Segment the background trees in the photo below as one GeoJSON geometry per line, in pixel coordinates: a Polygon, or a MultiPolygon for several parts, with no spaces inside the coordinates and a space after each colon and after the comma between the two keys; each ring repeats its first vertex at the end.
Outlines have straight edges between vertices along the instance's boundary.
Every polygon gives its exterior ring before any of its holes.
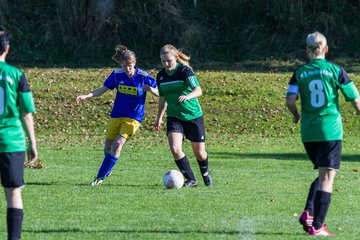
{"type": "Polygon", "coordinates": [[[10,32],[12,39],[12,61],[28,63],[57,64],[71,63],[80,65],[89,64],[110,63],[114,45],[121,43],[136,51],[140,60],[149,62],[158,61],[158,52],[162,45],[171,43],[181,48],[198,61],[238,61],[263,59],[269,57],[284,59],[304,58],[304,40],[307,33],[317,30],[322,32],[327,36],[331,50],[329,57],[346,57],[355,58],[359,57],[360,39],[360,1],[343,0],[270,0],[266,1],[258,0],[143,0],[139,1],[127,0],[59,0],[55,1],[41,0],[22,1],[18,0],[0,0],[0,23],[10,32]]]}

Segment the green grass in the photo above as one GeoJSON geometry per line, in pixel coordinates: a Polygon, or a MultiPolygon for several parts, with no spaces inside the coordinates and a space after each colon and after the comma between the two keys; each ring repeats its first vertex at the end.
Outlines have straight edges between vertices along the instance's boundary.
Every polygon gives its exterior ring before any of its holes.
{"type": "MultiPolygon", "coordinates": [[[[165,132],[153,132],[151,128],[156,110],[156,98],[150,97],[145,121],[137,135],[124,147],[121,158],[115,168],[113,175],[104,181],[104,186],[92,188],[88,185],[96,174],[103,157],[102,151],[107,114],[110,110],[113,93],[97,99],[91,99],[79,107],[74,104],[75,96],[101,85],[108,70],[88,69],[28,69],[27,74],[32,83],[38,111],[36,115],[40,157],[44,164],[44,169],[25,169],[26,186],[23,192],[25,211],[23,230],[23,239],[228,239],[308,239],[297,221],[304,205],[309,185],[316,175],[304,152],[298,133],[298,128],[291,123],[291,118],[283,106],[284,94],[290,74],[243,73],[235,72],[198,72],[205,93],[201,100],[204,109],[207,131],[207,146],[214,183],[214,187],[206,188],[202,183],[195,189],[166,190],[162,184],[162,177],[167,170],[176,168],[168,148],[165,132]]],[[[360,211],[358,207],[360,176],[359,170],[358,116],[353,115],[350,106],[343,104],[345,127],[344,155],[341,170],[337,175],[332,203],[326,221],[330,230],[337,234],[337,239],[357,239],[359,234],[360,211]]],[[[197,178],[202,179],[188,142],[183,146],[191,162],[197,178]]],[[[6,204],[1,200],[0,219],[5,219],[6,204]]],[[[7,227],[3,223],[0,227],[0,238],[5,239],[7,227]]]]}

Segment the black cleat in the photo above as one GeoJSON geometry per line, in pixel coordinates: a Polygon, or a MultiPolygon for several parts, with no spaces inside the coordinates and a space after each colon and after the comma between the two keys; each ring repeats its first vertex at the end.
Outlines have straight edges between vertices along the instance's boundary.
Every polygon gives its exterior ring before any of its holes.
{"type": "Polygon", "coordinates": [[[184,182],[184,186],[187,187],[191,188],[192,187],[197,187],[198,186],[198,182],[194,180],[187,180],[184,182]]]}
{"type": "Polygon", "coordinates": [[[202,175],[204,182],[205,186],[211,186],[213,183],[212,179],[210,175],[209,171],[207,172],[206,173],[202,175]]]}

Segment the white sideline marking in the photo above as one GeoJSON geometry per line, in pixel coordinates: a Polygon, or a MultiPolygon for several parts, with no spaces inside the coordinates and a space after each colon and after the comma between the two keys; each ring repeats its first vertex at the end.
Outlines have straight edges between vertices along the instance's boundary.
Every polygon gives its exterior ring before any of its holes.
{"type": "Polygon", "coordinates": [[[240,238],[242,240],[255,240],[256,238],[255,234],[256,232],[255,223],[253,220],[249,219],[243,219],[239,221],[238,226],[239,226],[240,238]]]}

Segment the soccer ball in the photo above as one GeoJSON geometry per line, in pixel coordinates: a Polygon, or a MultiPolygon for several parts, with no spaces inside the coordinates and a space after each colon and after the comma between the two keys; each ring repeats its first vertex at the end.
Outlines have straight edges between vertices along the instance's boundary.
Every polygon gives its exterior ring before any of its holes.
{"type": "Polygon", "coordinates": [[[184,177],[180,171],[176,170],[169,170],[171,171],[167,171],[164,176],[163,179],[164,186],[168,189],[179,189],[183,186],[184,182],[184,177]]]}

